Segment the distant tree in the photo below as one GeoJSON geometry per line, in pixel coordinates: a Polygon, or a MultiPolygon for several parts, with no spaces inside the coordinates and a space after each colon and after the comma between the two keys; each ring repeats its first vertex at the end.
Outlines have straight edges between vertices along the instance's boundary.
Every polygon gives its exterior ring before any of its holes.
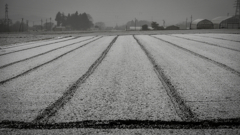
{"type": "Polygon", "coordinates": [[[95,28],[97,25],[98,28],[102,30],[106,28],[104,27],[106,27],[104,22],[96,22],[95,24],[95,28]]]}
{"type": "Polygon", "coordinates": [[[69,28],[77,30],[86,30],[92,27],[93,25],[92,20],[93,20],[91,16],[90,15],[85,13],[81,14],[77,13],[79,12],[77,10],[76,12],[72,14],[68,14],[67,16],[63,15],[65,14],[63,13],[58,12],[56,16],[57,26],[63,25],[61,26],[67,26],[69,28]]]}
{"type": "Polygon", "coordinates": [[[149,30],[148,27],[148,25],[146,24],[144,25],[142,25],[142,30],[149,30]]]}
{"type": "Polygon", "coordinates": [[[90,28],[91,28],[92,24],[88,18],[87,14],[85,13],[83,13],[81,17],[82,23],[82,28],[80,29],[85,30],[86,30],[90,28]]]}
{"type": "Polygon", "coordinates": [[[56,16],[55,21],[57,22],[57,26],[60,26],[62,19],[62,15],[59,11],[56,16]]]}
{"type": "Polygon", "coordinates": [[[91,15],[89,14],[87,14],[89,21],[93,22],[93,19],[91,15]]]}
{"type": "Polygon", "coordinates": [[[66,26],[67,24],[67,15],[66,17],[64,13],[62,13],[61,16],[61,24],[62,26],[66,26]]]}
{"type": "Polygon", "coordinates": [[[70,21],[71,19],[70,20],[71,16],[69,13],[68,16],[66,18],[66,25],[70,26],[69,25],[72,23],[70,21]]]}
{"type": "Polygon", "coordinates": [[[49,22],[45,23],[44,23],[43,27],[47,30],[51,30],[53,28],[54,24],[52,21],[51,23],[49,22]]]}
{"type": "Polygon", "coordinates": [[[151,25],[154,30],[158,30],[159,26],[160,25],[156,22],[152,22],[151,25]]]}

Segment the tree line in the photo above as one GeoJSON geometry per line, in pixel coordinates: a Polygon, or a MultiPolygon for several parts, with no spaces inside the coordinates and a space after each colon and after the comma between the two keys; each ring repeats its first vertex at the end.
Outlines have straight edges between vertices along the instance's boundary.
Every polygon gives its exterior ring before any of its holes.
{"type": "Polygon", "coordinates": [[[56,15],[55,21],[57,22],[57,26],[61,26],[70,27],[71,29],[80,30],[86,30],[90,29],[93,25],[93,21],[91,16],[89,14],[85,13],[79,14],[76,10],[76,12],[72,14],[68,14],[67,16],[63,13],[58,12],[56,15]]]}

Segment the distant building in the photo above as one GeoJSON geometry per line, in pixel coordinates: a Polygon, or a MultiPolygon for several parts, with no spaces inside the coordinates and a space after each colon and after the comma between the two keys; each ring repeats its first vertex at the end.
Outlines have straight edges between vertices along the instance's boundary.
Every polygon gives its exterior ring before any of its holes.
{"type": "Polygon", "coordinates": [[[214,27],[213,23],[210,21],[206,19],[198,19],[194,20],[191,24],[191,29],[213,29],[214,27]]]}
{"type": "Polygon", "coordinates": [[[142,29],[142,27],[136,26],[137,27],[133,26],[131,26],[130,25],[129,30],[140,30],[142,29]],[[135,29],[135,28],[136,28],[137,29],[135,29]]]}
{"type": "Polygon", "coordinates": [[[240,26],[239,22],[239,18],[238,18],[234,16],[219,16],[221,17],[217,17],[213,19],[212,20],[212,21],[214,25],[214,29],[238,29],[240,26]]]}
{"type": "Polygon", "coordinates": [[[177,30],[181,29],[177,26],[172,25],[167,27],[166,26],[166,30],[177,30]]]}
{"type": "Polygon", "coordinates": [[[65,31],[67,29],[63,26],[58,26],[52,29],[55,31],[65,31]]]}

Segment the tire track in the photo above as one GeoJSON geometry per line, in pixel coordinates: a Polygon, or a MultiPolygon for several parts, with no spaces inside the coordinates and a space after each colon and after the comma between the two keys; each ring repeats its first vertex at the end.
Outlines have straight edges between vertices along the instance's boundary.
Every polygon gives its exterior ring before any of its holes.
{"type": "Polygon", "coordinates": [[[90,40],[96,37],[92,37],[92,38],[87,39],[77,42],[63,46],[53,49],[43,53],[41,53],[37,55],[24,59],[10,63],[2,66],[0,66],[0,69],[10,66],[14,64],[22,62],[36,57],[49,53],[59,49],[67,47],[75,44],[80,43],[85,41],[90,40]]]}
{"type": "Polygon", "coordinates": [[[72,52],[76,50],[89,44],[90,43],[91,43],[103,37],[100,37],[96,39],[89,42],[78,47],[63,54],[51,60],[37,66],[24,72],[13,77],[2,81],[1,80],[0,85],[1,85],[12,80],[22,76],[32,71],[36,70],[36,69],[52,62],[64,56],[64,55],[68,55],[67,54],[72,52]]]}
{"type": "Polygon", "coordinates": [[[228,41],[237,42],[239,43],[240,41],[233,40],[221,38],[214,37],[210,37],[201,35],[192,35],[195,36],[203,37],[217,39],[224,40],[228,41]]]}
{"type": "Polygon", "coordinates": [[[169,78],[164,74],[164,70],[158,65],[157,64],[154,59],[151,55],[149,51],[145,48],[135,36],[134,34],[133,36],[134,38],[137,42],[148,58],[152,64],[155,72],[157,75],[159,79],[162,83],[175,108],[177,113],[182,120],[185,121],[196,121],[198,120],[191,110],[190,109],[185,103],[184,101],[178,93],[177,91],[172,84],[169,78]]]}
{"type": "MultiPolygon", "coordinates": [[[[196,40],[188,38],[176,36],[177,35],[172,35],[170,36],[175,37],[188,40],[197,42],[202,43],[209,45],[223,48],[228,49],[234,51],[240,52],[240,50],[238,50],[231,48],[226,47],[215,44],[210,43],[208,42],[196,40]]],[[[169,36],[171,35],[166,35],[169,36]]]]}
{"type": "Polygon", "coordinates": [[[49,106],[45,108],[45,110],[40,113],[32,122],[33,123],[47,123],[48,119],[53,116],[54,116],[57,111],[61,108],[71,99],[75,92],[76,92],[77,88],[79,88],[81,84],[85,82],[85,81],[95,70],[102,61],[106,56],[108,52],[117,39],[119,37],[117,36],[112,40],[108,46],[102,53],[98,59],[90,66],[87,72],[83,75],[75,82],[64,92],[62,97],[61,97],[53,103],[49,105],[49,106]]]}
{"type": "Polygon", "coordinates": [[[79,38],[82,36],[80,36],[73,38],[64,40],[51,43],[41,45],[28,48],[22,49],[23,50],[18,50],[6,53],[0,54],[0,56],[6,55],[9,54],[18,52],[28,50],[35,48],[36,48],[49,45],[53,44],[67,41],[79,38]]]}
{"type": "Polygon", "coordinates": [[[67,38],[72,36],[67,36],[60,38],[56,39],[52,38],[49,38],[37,40],[28,41],[24,43],[16,43],[21,45],[17,45],[13,46],[15,45],[9,46],[2,47],[2,49],[6,49],[18,47],[32,44],[37,43],[43,41],[44,42],[48,42],[46,40],[50,41],[54,41],[55,40],[67,38]]]}
{"type": "MultiPolygon", "coordinates": [[[[24,129],[33,129],[50,130],[55,129],[60,129],[65,130],[78,128],[79,129],[89,128],[94,129],[123,129],[121,130],[127,129],[131,129],[129,130],[136,129],[168,129],[166,130],[172,129],[176,130],[177,129],[183,130],[184,129],[201,129],[199,130],[206,129],[221,129],[219,130],[228,129],[239,129],[240,127],[240,118],[235,118],[231,119],[221,119],[203,120],[195,122],[176,121],[172,121],[150,120],[92,120],[78,121],[72,122],[50,123],[35,123],[19,121],[9,121],[7,120],[0,122],[0,129],[12,128],[9,130],[19,129],[23,130],[24,129]]],[[[41,131],[41,135],[45,132],[41,131]]],[[[190,133],[193,134],[192,130],[190,133]]],[[[186,132],[183,133],[186,134],[186,132]]]]}
{"type": "Polygon", "coordinates": [[[194,52],[183,47],[177,45],[173,43],[159,38],[152,36],[150,36],[159,40],[167,43],[180,49],[190,53],[196,56],[206,60],[220,67],[224,68],[224,69],[229,71],[232,72],[232,73],[237,75],[240,76],[240,72],[226,65],[219,62],[213,60],[207,57],[200,54],[194,52]]]}

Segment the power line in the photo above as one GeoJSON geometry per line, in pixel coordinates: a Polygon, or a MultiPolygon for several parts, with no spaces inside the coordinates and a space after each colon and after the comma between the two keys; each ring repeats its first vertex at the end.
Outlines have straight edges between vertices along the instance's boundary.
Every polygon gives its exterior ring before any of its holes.
{"type": "Polygon", "coordinates": [[[5,7],[5,21],[4,19],[5,31],[7,31],[8,33],[9,29],[9,21],[10,21],[8,17],[8,4],[6,4],[5,7]]]}
{"type": "Polygon", "coordinates": [[[240,0],[236,0],[235,3],[236,10],[235,11],[235,16],[239,18],[240,20],[240,0]]]}

